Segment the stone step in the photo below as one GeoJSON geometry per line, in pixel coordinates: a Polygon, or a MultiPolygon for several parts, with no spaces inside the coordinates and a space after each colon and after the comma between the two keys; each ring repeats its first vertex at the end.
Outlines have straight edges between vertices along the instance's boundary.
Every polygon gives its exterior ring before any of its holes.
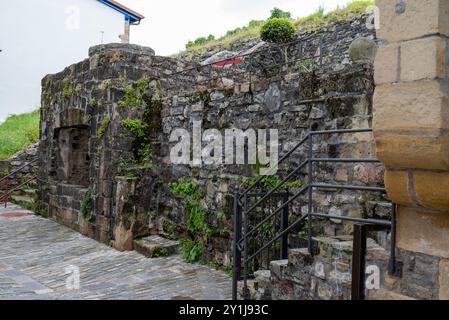
{"type": "Polygon", "coordinates": [[[133,245],[134,243],[134,250],[143,255],[149,258],[153,258],[169,256],[175,254],[179,253],[179,242],[166,239],[159,236],[151,236],[140,239],[134,240],[133,245]]]}
{"type": "Polygon", "coordinates": [[[22,189],[13,193],[14,196],[24,196],[35,197],[37,193],[37,190],[35,189],[22,189]]]}
{"type": "Polygon", "coordinates": [[[10,197],[10,201],[21,206],[25,208],[32,208],[34,204],[34,198],[26,195],[13,195],[10,197]]]}

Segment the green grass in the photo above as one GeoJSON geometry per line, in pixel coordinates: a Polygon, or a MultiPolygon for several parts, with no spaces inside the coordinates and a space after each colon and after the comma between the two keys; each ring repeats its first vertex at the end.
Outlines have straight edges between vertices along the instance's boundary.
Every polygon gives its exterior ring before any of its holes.
{"type": "MultiPolygon", "coordinates": [[[[365,0],[363,1],[354,1],[343,7],[338,7],[334,10],[328,13],[325,13],[323,8],[319,7],[316,12],[306,17],[295,20],[293,22],[299,31],[317,29],[329,23],[344,21],[348,20],[355,16],[365,13],[368,7],[374,5],[375,1],[373,0],[365,0]]],[[[253,21],[247,26],[230,31],[224,36],[218,39],[212,40],[200,45],[195,45],[185,50],[188,52],[206,52],[218,47],[222,49],[230,49],[231,45],[248,39],[260,38],[260,30],[263,24],[263,21],[253,21]]]]}
{"type": "Polygon", "coordinates": [[[40,115],[39,111],[35,111],[35,112],[18,115],[13,115],[7,118],[5,122],[0,125],[0,160],[6,160],[8,159],[18,152],[25,149],[39,140],[39,123],[40,115]]]}

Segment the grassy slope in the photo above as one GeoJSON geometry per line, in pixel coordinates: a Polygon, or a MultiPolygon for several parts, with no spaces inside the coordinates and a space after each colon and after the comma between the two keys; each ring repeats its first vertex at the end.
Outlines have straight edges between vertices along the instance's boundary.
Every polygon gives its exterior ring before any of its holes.
{"type": "Polygon", "coordinates": [[[40,116],[38,111],[19,115],[14,115],[7,118],[5,122],[0,125],[0,160],[6,160],[18,152],[37,142],[39,138],[39,120],[40,116]]]}
{"type": "MultiPolygon", "coordinates": [[[[325,14],[324,11],[320,8],[313,14],[307,17],[301,18],[293,21],[299,31],[306,30],[313,30],[331,22],[345,21],[356,15],[364,14],[369,6],[374,5],[374,0],[366,0],[362,1],[353,1],[346,6],[325,14]]],[[[192,51],[207,51],[218,47],[225,48],[229,48],[232,43],[238,42],[246,39],[257,38],[259,37],[262,24],[256,24],[256,25],[239,28],[216,40],[210,41],[202,45],[198,45],[187,49],[187,52],[192,51]]]]}

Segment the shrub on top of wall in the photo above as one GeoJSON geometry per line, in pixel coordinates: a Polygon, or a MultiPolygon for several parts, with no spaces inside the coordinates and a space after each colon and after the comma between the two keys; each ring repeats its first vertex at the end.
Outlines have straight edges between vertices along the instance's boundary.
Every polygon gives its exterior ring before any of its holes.
{"type": "Polygon", "coordinates": [[[274,43],[286,43],[294,40],[296,35],[296,30],[292,22],[287,19],[279,18],[272,18],[263,25],[261,29],[261,36],[262,40],[267,42],[274,43]]]}

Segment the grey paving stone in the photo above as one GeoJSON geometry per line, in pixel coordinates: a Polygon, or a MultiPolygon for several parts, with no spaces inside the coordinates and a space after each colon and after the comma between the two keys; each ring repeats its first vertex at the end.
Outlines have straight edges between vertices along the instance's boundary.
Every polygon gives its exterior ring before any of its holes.
{"type": "MultiPolygon", "coordinates": [[[[225,273],[200,265],[186,264],[179,255],[155,259],[148,259],[135,252],[120,252],[96,242],[52,221],[36,216],[26,216],[24,217],[0,217],[0,300],[40,300],[57,299],[76,300],[80,299],[125,300],[141,299],[146,300],[168,300],[180,296],[191,297],[195,299],[231,299],[231,281],[225,273]],[[77,266],[80,272],[80,290],[67,290],[66,282],[69,275],[65,274],[65,269],[70,266],[77,266]]],[[[18,207],[8,208],[7,212],[24,211],[18,207]]]]}

